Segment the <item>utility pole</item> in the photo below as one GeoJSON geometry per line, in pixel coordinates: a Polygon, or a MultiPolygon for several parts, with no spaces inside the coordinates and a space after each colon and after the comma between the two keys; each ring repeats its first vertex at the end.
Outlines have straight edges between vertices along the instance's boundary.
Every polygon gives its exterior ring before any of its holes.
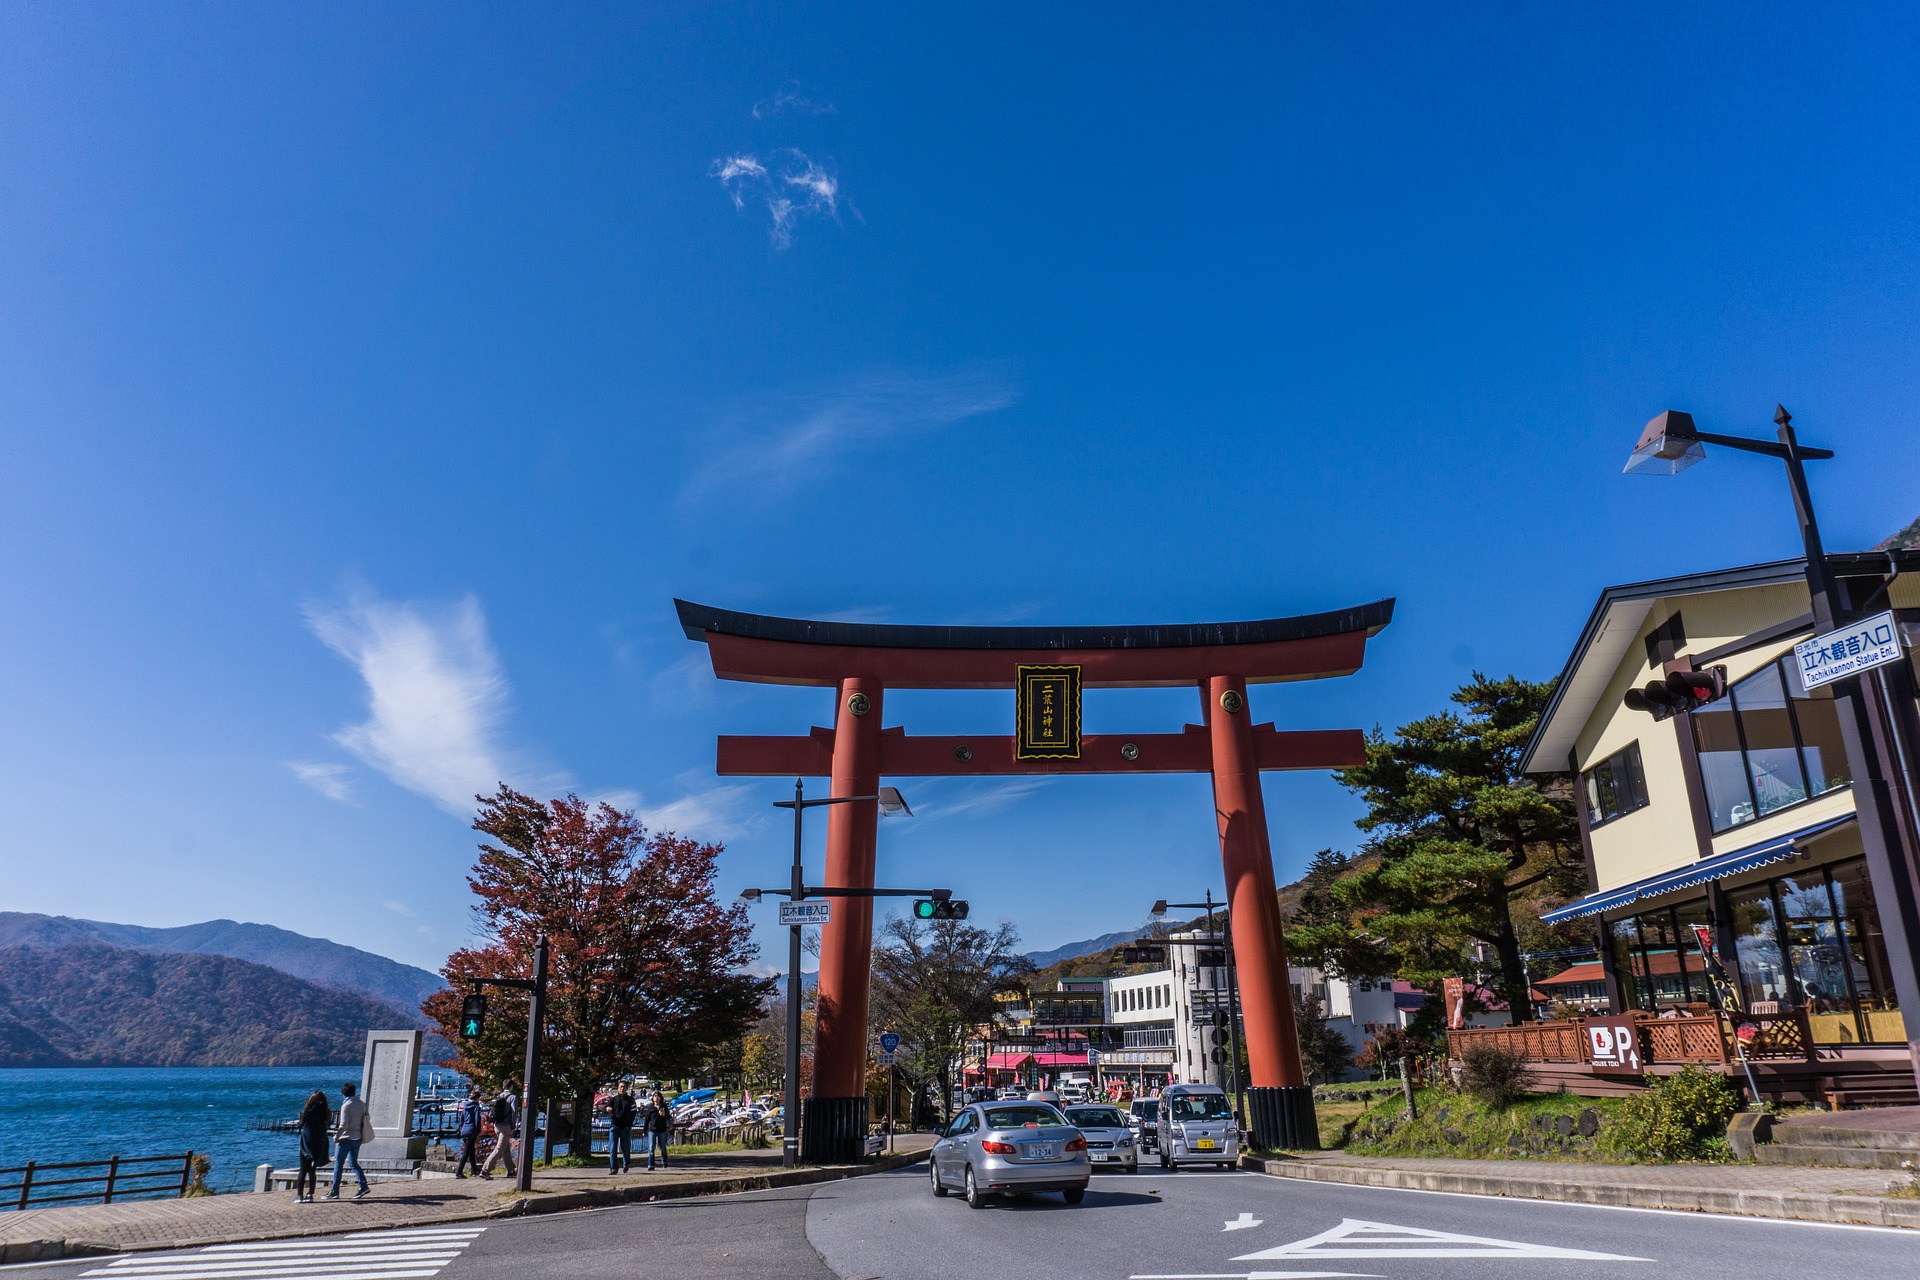
{"type": "MultiPolygon", "coordinates": [[[[501,978],[481,978],[469,980],[475,989],[491,985],[524,990],[530,994],[528,1035],[523,1077],[523,1089],[519,1111],[520,1136],[517,1154],[516,1189],[521,1192],[531,1191],[532,1159],[536,1122],[533,1106],[539,1095],[538,1080],[540,1051],[543,1037],[548,977],[549,939],[543,934],[536,940],[533,977],[529,979],[501,978]]],[[[506,1135],[501,1135],[500,1141],[511,1141],[506,1135]]]]}

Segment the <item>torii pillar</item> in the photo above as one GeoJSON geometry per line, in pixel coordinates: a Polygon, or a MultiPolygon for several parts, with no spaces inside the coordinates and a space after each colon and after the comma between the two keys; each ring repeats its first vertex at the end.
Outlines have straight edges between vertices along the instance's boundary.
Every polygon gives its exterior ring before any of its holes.
{"type": "MultiPolygon", "coordinates": [[[[1249,622],[1137,627],[910,627],[798,620],[740,613],[675,601],[686,635],[707,644],[718,678],[832,688],[837,697],[833,728],[815,728],[805,737],[722,736],[716,770],[723,776],[830,776],[833,796],[873,796],[883,777],[1198,772],[1211,773],[1248,1057],[1252,1129],[1258,1146],[1307,1149],[1319,1145],[1310,1089],[1302,1076],[1260,777],[1262,770],[1347,768],[1364,762],[1364,735],[1357,729],[1278,732],[1271,723],[1253,724],[1248,685],[1345,676],[1362,665],[1366,641],[1391,621],[1394,601],[1326,613],[1249,622]],[[887,688],[1014,688],[1022,667],[1072,668],[1082,687],[1194,687],[1202,695],[1203,722],[1176,733],[1080,736],[1075,703],[1072,753],[1046,759],[1020,753],[1013,735],[910,736],[881,724],[887,688]]],[[[803,1159],[836,1163],[859,1157],[866,1129],[865,1081],[872,938],[872,899],[840,898],[822,935],[813,1088],[801,1121],[803,1159]]],[[[872,800],[830,806],[824,884],[838,888],[875,887],[877,806],[872,800]]]]}

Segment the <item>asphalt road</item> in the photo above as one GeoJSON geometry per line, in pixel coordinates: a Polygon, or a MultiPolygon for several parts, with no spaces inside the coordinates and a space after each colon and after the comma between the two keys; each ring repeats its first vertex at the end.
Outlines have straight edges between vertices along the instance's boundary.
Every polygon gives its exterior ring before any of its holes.
{"type": "Polygon", "coordinates": [[[1244,1280],[1347,1276],[1581,1280],[1591,1277],[1902,1280],[1920,1276],[1920,1233],[1362,1188],[1219,1172],[1099,1176],[1078,1208],[1051,1194],[971,1210],[959,1197],[933,1198],[922,1166],[896,1173],[777,1191],[519,1219],[458,1229],[406,1231],[0,1270],[3,1280],[499,1280],[763,1280],[943,1280],[989,1276],[1037,1280],[1244,1280]]]}

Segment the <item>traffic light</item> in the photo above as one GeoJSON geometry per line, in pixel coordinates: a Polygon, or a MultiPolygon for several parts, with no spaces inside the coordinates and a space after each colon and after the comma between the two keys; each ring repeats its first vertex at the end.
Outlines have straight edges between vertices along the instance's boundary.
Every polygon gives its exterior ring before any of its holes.
{"type": "Polygon", "coordinates": [[[1167,948],[1161,945],[1123,946],[1116,955],[1119,962],[1128,965],[1142,964],[1165,965],[1167,958],[1167,948]]]}
{"type": "Polygon", "coordinates": [[[948,898],[943,900],[937,899],[919,899],[914,902],[914,915],[917,920],[963,920],[968,918],[970,909],[968,901],[948,898]]]}
{"type": "Polygon", "coordinates": [[[1657,721],[1666,719],[1679,712],[1691,711],[1707,705],[1726,695],[1729,683],[1725,666],[1715,666],[1699,671],[1670,673],[1662,680],[1650,682],[1643,687],[1629,690],[1622,700],[1627,709],[1649,713],[1657,721]]]}
{"type": "Polygon", "coordinates": [[[483,1032],[486,1012],[486,997],[478,992],[465,997],[463,1001],[460,1033],[463,1039],[470,1040],[479,1038],[483,1032]]]}

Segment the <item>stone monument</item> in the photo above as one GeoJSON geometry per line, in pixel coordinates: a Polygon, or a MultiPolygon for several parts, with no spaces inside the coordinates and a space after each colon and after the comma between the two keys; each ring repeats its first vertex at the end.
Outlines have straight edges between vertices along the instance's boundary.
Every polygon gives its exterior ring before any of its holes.
{"type": "Polygon", "coordinates": [[[363,1147],[363,1158],[384,1161],[417,1161],[424,1158],[428,1138],[413,1135],[414,1099],[424,1035],[419,1029],[368,1032],[361,1084],[361,1095],[367,1103],[376,1138],[363,1147]]]}

